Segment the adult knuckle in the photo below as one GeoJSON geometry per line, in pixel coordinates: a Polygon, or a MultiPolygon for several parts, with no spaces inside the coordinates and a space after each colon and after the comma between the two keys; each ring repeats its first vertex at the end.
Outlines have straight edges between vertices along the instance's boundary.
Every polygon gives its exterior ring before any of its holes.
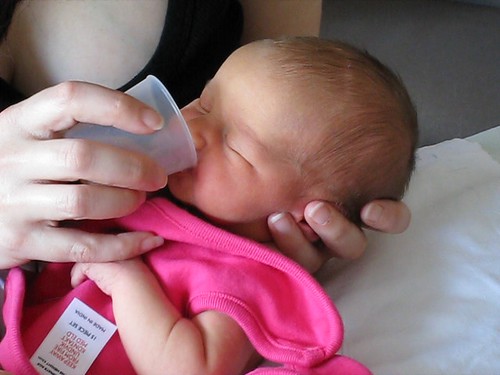
{"type": "Polygon", "coordinates": [[[129,106],[128,102],[128,98],[125,94],[119,93],[117,93],[113,99],[112,104],[110,107],[111,111],[110,116],[111,117],[116,120],[125,110],[129,106]]]}
{"type": "Polygon", "coordinates": [[[85,263],[90,262],[93,260],[95,252],[95,244],[88,240],[81,242],[75,242],[71,245],[70,252],[70,257],[74,262],[79,263],[85,263]]]}
{"type": "Polygon", "coordinates": [[[65,81],[55,86],[53,90],[55,98],[60,105],[64,107],[68,106],[73,100],[79,87],[77,82],[71,81],[65,81]]]}
{"type": "Polygon", "coordinates": [[[2,240],[2,246],[11,256],[16,254],[20,252],[24,249],[27,241],[28,236],[24,235],[20,232],[15,230],[10,230],[10,228],[6,228],[0,233],[0,237],[2,240]]]}
{"type": "Polygon", "coordinates": [[[21,115],[21,113],[24,109],[23,108],[22,103],[18,103],[7,108],[0,112],[0,124],[2,128],[2,132],[11,129],[16,129],[13,127],[18,127],[18,119],[21,115]]]}
{"type": "Polygon", "coordinates": [[[69,191],[66,195],[62,197],[59,204],[60,206],[60,210],[65,213],[68,218],[75,219],[82,219],[87,218],[89,213],[92,200],[91,192],[87,185],[73,185],[69,187],[69,191]]]}
{"type": "Polygon", "coordinates": [[[9,268],[13,266],[25,263],[27,260],[25,255],[28,250],[29,244],[31,241],[31,232],[20,231],[14,228],[8,227],[4,227],[0,234],[1,243],[0,246],[0,251],[2,254],[0,261],[0,268],[5,269],[9,268]]]}
{"type": "Polygon", "coordinates": [[[66,146],[62,148],[61,153],[61,159],[63,162],[65,168],[76,173],[82,173],[87,171],[91,168],[93,160],[93,156],[92,149],[88,142],[84,140],[80,139],[68,139],[65,143],[66,146]]]}
{"type": "Polygon", "coordinates": [[[132,184],[136,185],[144,181],[146,177],[147,172],[142,159],[135,157],[131,156],[127,164],[127,173],[128,179],[132,184]]]}

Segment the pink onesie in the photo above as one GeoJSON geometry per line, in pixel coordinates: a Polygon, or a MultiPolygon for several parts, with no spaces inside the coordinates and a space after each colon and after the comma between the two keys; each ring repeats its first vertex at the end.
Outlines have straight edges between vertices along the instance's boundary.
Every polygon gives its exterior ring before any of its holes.
{"type": "MultiPolygon", "coordinates": [[[[165,199],[157,198],[146,202],[136,213],[120,219],[100,222],[95,230],[108,232],[116,230],[138,230],[154,232],[167,239],[162,247],[145,255],[144,259],[160,282],[166,294],[183,315],[190,317],[207,310],[216,310],[231,316],[241,326],[256,349],[265,358],[282,366],[256,369],[251,374],[271,374],[275,375],[308,374],[326,375],[339,374],[370,374],[368,370],[356,361],[336,354],[342,344],[343,330],[341,318],[325,291],[303,268],[281,254],[255,242],[224,231],[194,216],[165,199]]],[[[114,322],[110,298],[101,292],[92,281],[86,281],[76,288],[71,288],[70,277],[71,264],[50,264],[33,280],[26,280],[27,276],[19,269],[12,269],[7,280],[4,313],[7,333],[0,345],[0,363],[3,368],[17,374],[37,374],[29,359],[75,296],[110,321],[114,322]]],[[[88,374],[135,374],[116,332],[104,347],[89,369],[88,374]]]]}

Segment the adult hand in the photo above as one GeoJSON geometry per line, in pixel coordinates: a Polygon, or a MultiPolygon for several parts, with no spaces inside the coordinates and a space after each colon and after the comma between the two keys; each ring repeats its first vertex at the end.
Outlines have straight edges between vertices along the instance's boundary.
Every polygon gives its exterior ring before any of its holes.
{"type": "MultiPolygon", "coordinates": [[[[292,216],[288,214],[276,214],[269,217],[268,224],[275,243],[279,250],[299,263],[312,273],[318,270],[325,261],[332,257],[337,257],[349,259],[355,259],[362,255],[366,248],[367,240],[363,231],[344,217],[341,213],[328,203],[319,201],[313,201],[306,206],[304,216],[307,223],[322,241],[320,247],[316,247],[317,242],[311,242],[295,222],[292,216]]],[[[388,233],[401,233],[408,227],[411,215],[409,209],[403,202],[387,200],[376,200],[365,205],[361,212],[361,218],[366,225],[373,229],[388,233]]]]}
{"type": "Polygon", "coordinates": [[[96,262],[127,258],[156,247],[162,240],[148,233],[129,233],[117,235],[100,235],[87,233],[73,228],[59,226],[60,221],[87,219],[100,219],[118,217],[132,212],[145,200],[146,192],[157,190],[165,186],[167,178],[165,171],[146,156],[87,140],[61,139],[59,133],[79,122],[93,123],[110,126],[137,133],[149,133],[161,127],[163,122],[160,115],[144,104],[123,93],[87,83],[77,82],[67,82],[45,90],[18,104],[8,108],[0,113],[0,268],[8,268],[31,260],[96,262]]]}

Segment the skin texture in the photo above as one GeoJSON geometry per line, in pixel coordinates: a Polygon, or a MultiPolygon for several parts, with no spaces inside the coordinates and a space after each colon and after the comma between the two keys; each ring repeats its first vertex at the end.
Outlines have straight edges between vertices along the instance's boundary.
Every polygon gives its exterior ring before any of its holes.
{"type": "Polygon", "coordinates": [[[256,354],[246,336],[237,323],[225,315],[214,311],[207,311],[199,314],[191,319],[183,318],[177,310],[166,297],[153,275],[139,258],[130,260],[110,263],[77,264],[72,271],[72,282],[76,285],[85,277],[94,280],[101,290],[112,297],[115,318],[124,347],[135,370],[140,374],[170,374],[174,375],[191,374],[240,374],[256,354]],[[137,319],[148,321],[148,325],[136,325],[137,319]]]}
{"type": "MultiPolygon", "coordinates": [[[[150,234],[140,233],[103,237],[61,227],[61,220],[114,217],[134,211],[146,197],[146,191],[156,190],[165,185],[166,177],[160,167],[145,156],[90,142],[59,139],[57,132],[80,121],[114,126],[138,133],[156,128],[160,123],[145,126],[138,113],[139,103],[102,88],[75,82],[54,86],[69,80],[90,81],[112,87],[118,87],[127,82],[146,64],[155,48],[161,31],[166,1],[152,0],[145,4],[118,0],[74,1],[47,0],[43,1],[25,0],[19,6],[6,39],[0,42],[0,76],[26,95],[37,93],[34,97],[0,113],[0,241],[0,267],[5,268],[24,263],[31,259],[53,261],[101,261],[131,257],[150,248],[160,241],[150,234]],[[99,61],[99,69],[95,69],[95,61],[99,61]]],[[[311,210],[319,202],[314,200],[305,205],[304,219],[329,248],[319,251],[296,223],[298,215],[284,210],[269,218],[269,229],[275,242],[284,252],[300,259],[315,259],[307,267],[313,271],[326,259],[333,256],[352,258],[360,256],[366,248],[366,239],[362,231],[329,206],[327,220],[323,215],[315,220],[322,210],[311,210]]],[[[263,15],[269,15],[280,6],[281,0],[244,1],[246,25],[260,24],[245,31],[247,40],[286,33],[309,35],[319,32],[320,2],[308,0],[288,2],[285,9],[279,8],[279,22],[261,22],[263,15]],[[296,14],[305,15],[308,8],[308,16],[296,21],[296,14]]],[[[407,228],[410,216],[405,204],[388,201],[374,201],[365,207],[361,215],[369,227],[391,233],[399,233],[407,228]]],[[[145,117],[154,118],[150,113],[145,117]]]]}
{"type": "MultiPolygon", "coordinates": [[[[308,144],[307,132],[301,131],[299,121],[288,114],[300,107],[306,112],[307,104],[286,95],[278,95],[285,88],[273,79],[265,54],[266,49],[254,45],[239,49],[226,61],[198,99],[182,110],[193,137],[198,155],[198,164],[192,169],[170,176],[169,187],[172,194],[181,201],[198,209],[207,217],[218,224],[235,232],[262,242],[271,241],[271,237],[267,225],[267,216],[277,211],[291,212],[297,222],[302,221],[304,208],[310,200],[323,198],[320,193],[304,188],[299,167],[286,158],[286,151],[303,143],[308,144]]],[[[300,120],[309,123],[319,120],[313,114],[303,116],[300,120]]]]}
{"type": "MultiPolygon", "coordinates": [[[[7,39],[0,42],[0,76],[26,94],[35,96],[0,113],[0,268],[8,268],[32,260],[97,262],[130,258],[161,245],[163,240],[149,233],[128,233],[117,235],[90,234],[61,226],[60,220],[114,217],[134,211],[145,199],[147,191],[153,191],[165,186],[166,178],[161,168],[144,156],[85,141],[57,139],[57,132],[80,121],[113,126],[137,133],[148,132],[161,126],[161,122],[138,102],[101,87],[75,82],[60,84],[69,80],[89,81],[110,87],[119,87],[130,80],[150,58],[161,32],[166,1],[126,2],[119,0],[73,1],[47,0],[25,0],[13,22],[7,39]],[[141,27],[135,27],[130,22],[141,20],[141,27]],[[100,69],[95,69],[95,61],[99,61],[100,69]],[[122,166],[133,166],[132,170],[122,166]]],[[[327,249],[318,250],[297,224],[296,217],[288,212],[278,212],[268,217],[269,230],[279,250],[300,262],[313,273],[329,257],[356,258],[364,252],[367,243],[364,233],[328,204],[313,200],[305,205],[304,220],[324,242],[327,249]]],[[[321,1],[306,0],[288,1],[286,7],[280,7],[281,0],[246,0],[241,2],[245,9],[245,41],[285,34],[318,35],[321,1]],[[279,22],[269,22],[270,10],[279,8],[279,22]]],[[[401,202],[375,201],[362,208],[361,217],[368,226],[389,233],[399,233],[407,228],[410,218],[409,209],[401,202]]]]}
{"type": "MultiPolygon", "coordinates": [[[[315,123],[322,120],[307,101],[284,94],[283,81],[273,77],[266,49],[261,42],[242,47],[228,58],[197,100],[183,109],[183,113],[193,136],[198,156],[198,164],[190,170],[172,175],[169,179],[170,191],[177,199],[194,208],[215,224],[238,234],[260,241],[273,240],[267,225],[267,217],[274,211],[288,211],[286,219],[301,226],[304,211],[313,217],[326,216],[320,211],[331,207],[323,203],[308,207],[307,202],[324,199],[326,194],[320,183],[311,187],[301,181],[301,169],[287,155],[289,148],[295,152],[315,150],[316,132],[302,131],[304,124],[308,125],[306,130],[317,129],[315,123]],[[289,116],[300,112],[302,116],[289,116]]],[[[255,352],[243,331],[230,317],[215,311],[206,311],[189,319],[182,316],[165,295],[155,277],[139,257],[131,260],[116,262],[75,264],[72,273],[72,284],[77,285],[87,278],[93,280],[101,290],[112,298],[114,314],[122,342],[134,368],[140,374],[160,373],[165,374],[239,374],[255,363],[255,352]],[[148,325],[136,325],[136,321],[147,321],[148,325]]],[[[324,259],[301,252],[294,255],[312,271],[324,259]]]]}
{"type": "Polygon", "coordinates": [[[111,124],[140,133],[147,133],[162,125],[162,119],[147,106],[122,93],[86,83],[64,83],[35,95],[29,99],[0,113],[0,178],[0,236],[3,240],[0,246],[0,267],[7,268],[33,259],[52,261],[101,261],[123,259],[149,250],[162,243],[161,239],[149,233],[130,233],[117,236],[107,235],[92,235],[73,228],[58,225],[58,220],[81,219],[99,219],[123,215],[136,209],[146,198],[145,191],[153,191],[165,186],[167,178],[164,171],[152,161],[141,155],[119,150],[110,146],[78,140],[57,140],[57,133],[73,125],[78,121],[111,124]],[[72,183],[79,180],[87,181],[80,184],[72,183]]]}
{"type": "MultiPolygon", "coordinates": [[[[261,241],[272,240],[267,227],[267,218],[274,210],[285,210],[296,213],[301,221],[305,206],[310,199],[300,183],[300,170],[279,154],[284,150],[303,141],[301,132],[292,132],[299,126],[284,115],[297,104],[282,96],[279,103],[272,100],[283,87],[271,77],[264,49],[256,44],[236,51],[223,65],[199,98],[182,110],[193,135],[198,155],[198,165],[190,170],[172,175],[169,180],[170,191],[178,199],[198,209],[217,224],[234,232],[261,241]],[[283,143],[276,147],[278,140],[283,143]]],[[[142,375],[153,371],[164,374],[240,374],[255,357],[255,352],[241,328],[232,319],[216,311],[207,311],[188,319],[183,317],[167,298],[153,275],[140,259],[117,262],[76,264],[72,273],[72,284],[77,285],[86,278],[94,280],[100,289],[112,298],[114,314],[122,342],[135,370],[142,375]],[[134,324],[139,318],[149,322],[146,326],[134,324]]]]}

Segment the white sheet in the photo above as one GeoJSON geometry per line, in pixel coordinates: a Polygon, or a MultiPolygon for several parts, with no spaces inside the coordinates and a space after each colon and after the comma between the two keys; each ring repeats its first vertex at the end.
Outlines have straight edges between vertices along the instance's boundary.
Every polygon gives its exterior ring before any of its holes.
{"type": "MultiPolygon", "coordinates": [[[[344,319],[346,330],[343,353],[361,361],[378,374],[431,375],[435,374],[472,375],[500,375],[500,165],[476,144],[462,140],[453,140],[419,150],[418,166],[405,201],[412,209],[413,219],[410,228],[403,234],[396,236],[370,232],[368,253],[359,261],[349,263],[331,262],[317,276],[334,300],[344,319]]],[[[500,161],[500,127],[473,139],[489,145],[486,149],[500,161]]]]}
{"type": "Polygon", "coordinates": [[[403,235],[390,235],[369,232],[369,248],[366,255],[358,262],[346,263],[330,263],[318,276],[339,308],[345,322],[346,332],[343,353],[363,362],[377,374],[500,374],[500,166],[477,144],[463,140],[453,140],[419,150],[417,168],[405,200],[413,213],[412,225],[403,235]]]}

